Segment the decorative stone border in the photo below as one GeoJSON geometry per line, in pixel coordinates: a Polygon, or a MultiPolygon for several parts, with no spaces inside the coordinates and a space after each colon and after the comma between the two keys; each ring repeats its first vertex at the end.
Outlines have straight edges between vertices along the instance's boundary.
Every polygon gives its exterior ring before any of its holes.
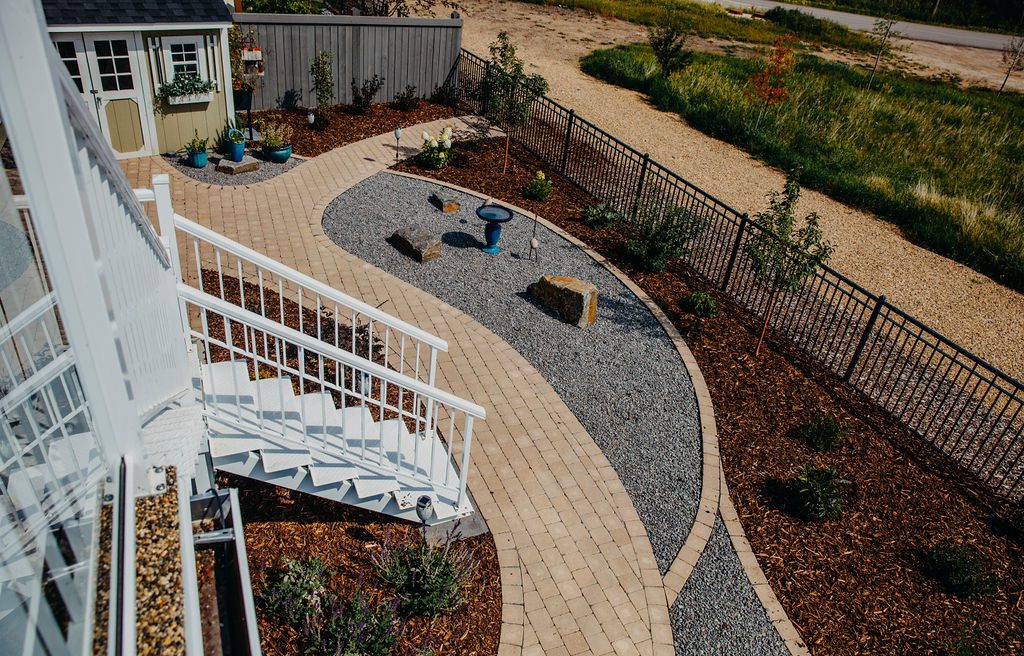
{"type": "Polygon", "coordinates": [[[702,442],[702,479],[701,494],[694,524],[670,569],[663,578],[668,607],[673,605],[692,573],[710,538],[716,516],[720,511],[727,531],[743,568],[770,620],[792,656],[810,656],[808,649],[769,585],[746,538],[734,507],[729,497],[721,465],[713,403],[704,377],[692,353],[674,325],[656,303],[634,282],[606,258],[575,237],[542,217],[515,205],[457,185],[406,172],[386,169],[385,173],[438,185],[507,207],[513,211],[534,219],[547,228],[576,246],[611,273],[641,300],[661,325],[677,349],[694,387],[701,424],[702,442]]]}

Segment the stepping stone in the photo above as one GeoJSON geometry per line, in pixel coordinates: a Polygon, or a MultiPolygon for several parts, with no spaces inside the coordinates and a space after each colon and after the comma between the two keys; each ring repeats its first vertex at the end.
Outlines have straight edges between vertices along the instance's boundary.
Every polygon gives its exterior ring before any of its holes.
{"type": "Polygon", "coordinates": [[[422,263],[427,262],[441,257],[441,243],[439,239],[426,229],[416,226],[407,226],[400,229],[393,234],[390,240],[397,250],[422,263]]]}
{"type": "Polygon", "coordinates": [[[528,287],[528,292],[545,306],[567,322],[582,328],[590,325],[596,320],[597,300],[597,289],[592,283],[565,276],[545,276],[528,287]]]}
{"type": "Polygon", "coordinates": [[[454,212],[461,208],[461,204],[453,198],[442,196],[436,193],[433,193],[430,198],[430,202],[433,204],[444,213],[446,214],[454,212]]]}
{"type": "Polygon", "coordinates": [[[217,171],[231,175],[235,175],[255,171],[260,168],[260,161],[249,155],[245,155],[241,162],[235,162],[225,157],[220,160],[216,167],[217,171]]]}

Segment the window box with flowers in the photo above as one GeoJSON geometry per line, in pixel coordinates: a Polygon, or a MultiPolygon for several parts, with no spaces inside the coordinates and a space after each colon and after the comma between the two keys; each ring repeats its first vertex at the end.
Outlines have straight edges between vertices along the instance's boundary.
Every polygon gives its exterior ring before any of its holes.
{"type": "Polygon", "coordinates": [[[207,103],[212,100],[215,88],[214,82],[200,79],[197,75],[185,75],[177,74],[172,81],[163,84],[158,88],[157,96],[165,101],[170,105],[181,105],[207,103]]]}

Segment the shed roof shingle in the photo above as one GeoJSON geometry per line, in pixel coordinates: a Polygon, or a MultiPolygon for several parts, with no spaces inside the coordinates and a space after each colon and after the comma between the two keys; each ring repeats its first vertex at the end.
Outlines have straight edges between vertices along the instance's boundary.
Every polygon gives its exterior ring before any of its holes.
{"type": "Polygon", "coordinates": [[[104,25],[192,23],[232,22],[231,13],[223,0],[41,0],[48,25],[104,25]]]}

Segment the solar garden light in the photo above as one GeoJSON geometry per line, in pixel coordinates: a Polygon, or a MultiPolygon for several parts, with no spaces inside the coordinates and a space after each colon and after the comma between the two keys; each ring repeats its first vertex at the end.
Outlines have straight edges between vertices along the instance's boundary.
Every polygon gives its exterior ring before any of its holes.
{"type": "Polygon", "coordinates": [[[401,127],[397,127],[394,131],[394,135],[396,140],[396,144],[395,161],[397,165],[399,158],[399,144],[402,133],[401,127]]]}
{"type": "Polygon", "coordinates": [[[309,125],[313,125],[315,122],[315,114],[312,112],[308,112],[307,117],[307,121],[309,125]]]}
{"type": "Polygon", "coordinates": [[[422,495],[417,499],[416,512],[425,529],[428,520],[433,515],[432,501],[429,495],[422,495]]]}

